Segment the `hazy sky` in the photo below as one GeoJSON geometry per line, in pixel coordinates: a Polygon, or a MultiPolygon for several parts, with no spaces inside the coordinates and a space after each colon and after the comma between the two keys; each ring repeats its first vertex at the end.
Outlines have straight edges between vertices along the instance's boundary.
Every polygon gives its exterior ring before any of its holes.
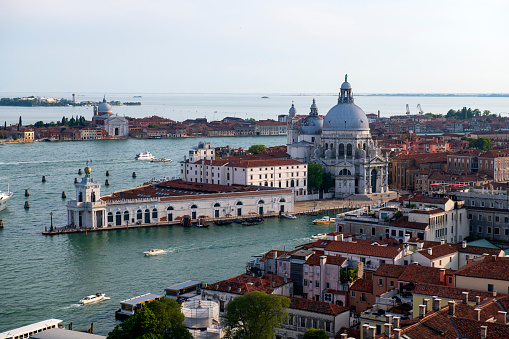
{"type": "Polygon", "coordinates": [[[509,93],[509,0],[470,1],[337,0],[325,1],[273,0],[269,1],[133,0],[0,0],[0,92],[117,92],[144,93],[148,92],[233,93],[330,93],[337,92],[346,72],[356,93],[393,93],[398,92],[509,93]]]}

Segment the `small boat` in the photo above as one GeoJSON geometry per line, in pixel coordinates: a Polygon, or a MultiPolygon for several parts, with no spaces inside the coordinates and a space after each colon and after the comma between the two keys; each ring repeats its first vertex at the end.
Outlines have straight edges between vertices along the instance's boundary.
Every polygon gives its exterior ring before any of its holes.
{"type": "Polygon", "coordinates": [[[171,180],[171,178],[165,177],[159,179],[153,178],[143,184],[144,185],[154,185],[158,184],[171,180]]]}
{"type": "Polygon", "coordinates": [[[205,228],[209,227],[208,223],[202,221],[202,219],[198,219],[197,224],[196,222],[195,227],[201,228],[205,228]]]}
{"type": "Polygon", "coordinates": [[[11,198],[13,194],[9,189],[9,185],[7,191],[8,192],[4,192],[0,191],[0,211],[1,211],[7,207],[7,204],[8,202],[11,198]]]}
{"type": "Polygon", "coordinates": [[[269,97],[267,96],[263,96],[260,98],[265,99],[269,99],[269,97]]]}
{"type": "Polygon", "coordinates": [[[232,224],[233,221],[231,219],[227,219],[225,220],[215,220],[214,223],[215,225],[220,226],[228,225],[232,224]]]}
{"type": "Polygon", "coordinates": [[[97,302],[102,300],[105,298],[105,294],[101,293],[95,293],[97,294],[87,296],[83,298],[79,301],[80,303],[85,305],[86,304],[97,302]]]}
{"type": "Polygon", "coordinates": [[[165,251],[161,249],[151,249],[151,250],[143,252],[145,256],[151,256],[163,254],[165,253],[165,251]]]}
{"type": "Polygon", "coordinates": [[[310,216],[316,216],[319,214],[316,212],[308,212],[307,214],[310,216]]]}
{"type": "Polygon", "coordinates": [[[298,218],[294,215],[287,213],[282,216],[285,218],[292,219],[296,219],[298,218]]]}
{"type": "Polygon", "coordinates": [[[335,223],[336,221],[336,219],[328,216],[321,217],[323,218],[313,220],[313,224],[322,224],[335,223]]]}
{"type": "Polygon", "coordinates": [[[148,152],[140,153],[136,154],[135,160],[150,160],[155,159],[155,155],[154,157],[150,152],[146,151],[148,152]]]}
{"type": "Polygon", "coordinates": [[[152,162],[172,162],[172,159],[162,158],[159,159],[155,158],[149,161],[152,162]]]}
{"type": "Polygon", "coordinates": [[[232,221],[236,223],[241,224],[245,221],[241,219],[233,219],[232,221]]]}
{"type": "Polygon", "coordinates": [[[313,239],[325,239],[327,235],[327,233],[317,233],[319,234],[315,234],[310,237],[313,239]]]}

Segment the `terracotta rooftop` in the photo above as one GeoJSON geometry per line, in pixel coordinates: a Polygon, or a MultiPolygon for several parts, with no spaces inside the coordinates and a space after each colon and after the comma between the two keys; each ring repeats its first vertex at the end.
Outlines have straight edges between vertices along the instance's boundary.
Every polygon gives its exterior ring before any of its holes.
{"type": "Polygon", "coordinates": [[[332,241],[325,247],[325,251],[354,254],[364,255],[377,257],[390,258],[395,258],[401,252],[402,246],[398,246],[386,245],[388,246],[373,245],[362,243],[357,243],[345,241],[332,241]]]}
{"type": "Polygon", "coordinates": [[[379,276],[395,278],[399,278],[401,275],[405,270],[407,266],[398,265],[386,264],[381,264],[379,267],[373,274],[379,276]]]}
{"type": "MultiPolygon", "coordinates": [[[[438,268],[416,265],[409,265],[401,275],[398,279],[398,281],[409,282],[416,283],[425,281],[431,284],[441,284],[441,270],[442,269],[438,268]]],[[[445,275],[452,274],[454,271],[450,269],[445,269],[445,275]]]]}
{"type": "Polygon", "coordinates": [[[408,216],[404,216],[390,222],[390,225],[396,227],[419,229],[423,230],[427,228],[429,224],[424,223],[414,222],[409,222],[408,220],[408,216]]]}
{"type": "MultiPolygon", "coordinates": [[[[468,300],[472,302],[476,302],[476,296],[481,297],[481,301],[489,299],[492,300],[493,298],[493,292],[490,292],[477,290],[448,286],[438,285],[426,283],[417,282],[413,291],[412,290],[413,294],[417,294],[442,297],[450,299],[463,300],[463,292],[468,292],[468,300]]],[[[496,294],[499,296],[503,296],[503,294],[496,294]]]]}
{"type": "Polygon", "coordinates": [[[501,257],[487,256],[482,260],[473,262],[464,266],[455,273],[456,275],[461,276],[473,277],[480,278],[500,280],[509,281],[509,257],[501,257]]]}
{"type": "Polygon", "coordinates": [[[352,285],[349,290],[356,291],[365,292],[369,293],[373,293],[373,280],[365,279],[357,279],[352,285]]]}
{"type": "MultiPolygon", "coordinates": [[[[329,265],[336,265],[340,266],[344,264],[348,259],[343,257],[335,256],[326,256],[326,264],[329,265]]],[[[320,257],[324,254],[319,254],[315,253],[305,261],[306,264],[316,266],[320,266],[320,257]]]]}
{"type": "Polygon", "coordinates": [[[308,299],[300,298],[293,298],[292,296],[290,306],[291,309],[296,309],[305,311],[318,313],[331,315],[335,316],[341,313],[349,311],[348,307],[341,306],[326,302],[312,300],[308,299]]]}
{"type": "MultiPolygon", "coordinates": [[[[273,292],[274,288],[285,284],[283,277],[276,275],[265,273],[262,277],[258,278],[247,274],[243,274],[208,285],[205,289],[231,293],[241,295],[256,291],[264,291],[270,294],[273,292]]],[[[286,281],[290,282],[293,280],[289,279],[286,281]]]]}

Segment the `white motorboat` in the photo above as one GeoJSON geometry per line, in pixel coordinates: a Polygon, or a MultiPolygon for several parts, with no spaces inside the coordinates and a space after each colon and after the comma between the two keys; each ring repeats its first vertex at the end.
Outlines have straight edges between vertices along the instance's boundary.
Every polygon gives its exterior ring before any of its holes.
{"type": "Polygon", "coordinates": [[[328,216],[321,217],[323,218],[313,220],[313,224],[322,224],[335,223],[336,221],[336,219],[328,216]]]}
{"type": "Polygon", "coordinates": [[[105,298],[105,294],[103,293],[95,293],[97,294],[87,296],[80,300],[79,302],[82,304],[87,304],[97,302],[102,300],[105,298]]]}
{"type": "Polygon", "coordinates": [[[163,254],[165,253],[165,251],[161,249],[151,249],[151,250],[143,252],[145,256],[151,256],[163,254]]]}
{"type": "Polygon", "coordinates": [[[0,191],[0,211],[1,211],[7,207],[7,204],[8,202],[11,198],[13,194],[13,193],[9,191],[9,185],[7,191],[8,192],[4,192],[0,191]]]}
{"type": "Polygon", "coordinates": [[[161,158],[159,159],[155,158],[149,161],[152,162],[172,162],[172,159],[165,158],[161,158]]]}
{"type": "Polygon", "coordinates": [[[155,155],[154,157],[150,152],[147,151],[147,152],[136,154],[135,160],[150,160],[155,159],[155,155]]]}
{"type": "Polygon", "coordinates": [[[282,216],[289,219],[296,219],[298,218],[294,215],[287,213],[282,216]]]}
{"type": "Polygon", "coordinates": [[[310,237],[313,239],[323,239],[327,237],[327,233],[317,233],[319,234],[315,234],[310,237]]]}

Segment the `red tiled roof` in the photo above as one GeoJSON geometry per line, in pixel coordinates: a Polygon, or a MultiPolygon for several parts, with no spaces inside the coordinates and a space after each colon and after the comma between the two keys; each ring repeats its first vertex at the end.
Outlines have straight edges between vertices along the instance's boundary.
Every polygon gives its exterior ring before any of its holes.
{"type": "Polygon", "coordinates": [[[364,279],[357,279],[350,288],[350,290],[357,291],[365,292],[369,293],[373,293],[373,282],[372,280],[364,279]]]}
{"type": "MultiPolygon", "coordinates": [[[[347,262],[347,258],[336,256],[326,256],[326,264],[329,265],[336,265],[341,266],[346,260],[347,262]]],[[[324,255],[322,254],[315,253],[309,257],[306,261],[305,264],[316,266],[320,266],[320,257],[324,255]]]]}
{"type": "MultiPolygon", "coordinates": [[[[269,274],[265,273],[262,277],[258,278],[247,274],[243,274],[208,285],[205,289],[231,293],[241,295],[256,291],[264,291],[270,294],[273,292],[274,287],[278,287],[285,284],[284,278],[277,275],[269,274]]],[[[291,282],[292,280],[288,278],[287,282],[291,282]]]]}
{"type": "Polygon", "coordinates": [[[381,264],[377,270],[372,275],[387,277],[395,278],[399,278],[406,268],[406,266],[399,265],[385,264],[381,264]]]}
{"type": "MultiPolygon", "coordinates": [[[[438,285],[426,283],[416,282],[415,285],[415,289],[413,290],[413,294],[418,294],[430,296],[435,296],[459,300],[463,300],[463,292],[468,292],[468,300],[472,302],[476,302],[476,296],[481,297],[481,300],[492,299],[493,297],[493,292],[489,292],[449,286],[438,285]]],[[[502,296],[502,293],[497,295],[502,296]]]]}
{"type": "Polygon", "coordinates": [[[318,313],[331,315],[335,316],[345,312],[349,311],[349,308],[342,306],[336,305],[331,303],[300,298],[291,298],[290,309],[296,309],[305,311],[318,313]]]}
{"type": "MultiPolygon", "coordinates": [[[[430,267],[417,265],[409,265],[401,275],[398,279],[398,281],[415,283],[420,282],[427,282],[431,284],[441,284],[440,274],[441,276],[441,269],[439,268],[430,267]]],[[[452,274],[454,271],[450,269],[445,269],[445,275],[452,274]]]]}
{"type": "Polygon", "coordinates": [[[429,224],[424,223],[414,222],[409,222],[408,220],[408,216],[404,216],[390,222],[390,225],[396,227],[419,229],[423,230],[427,228],[429,224]]]}
{"type": "Polygon", "coordinates": [[[329,251],[334,252],[355,254],[371,256],[387,258],[395,258],[400,253],[402,246],[393,246],[389,245],[385,246],[364,244],[365,243],[358,243],[343,241],[332,241],[325,247],[325,251],[329,251]]]}
{"type": "Polygon", "coordinates": [[[456,272],[456,275],[462,276],[482,278],[500,280],[509,281],[509,257],[499,257],[487,256],[482,260],[473,262],[464,266],[456,272]]]}

